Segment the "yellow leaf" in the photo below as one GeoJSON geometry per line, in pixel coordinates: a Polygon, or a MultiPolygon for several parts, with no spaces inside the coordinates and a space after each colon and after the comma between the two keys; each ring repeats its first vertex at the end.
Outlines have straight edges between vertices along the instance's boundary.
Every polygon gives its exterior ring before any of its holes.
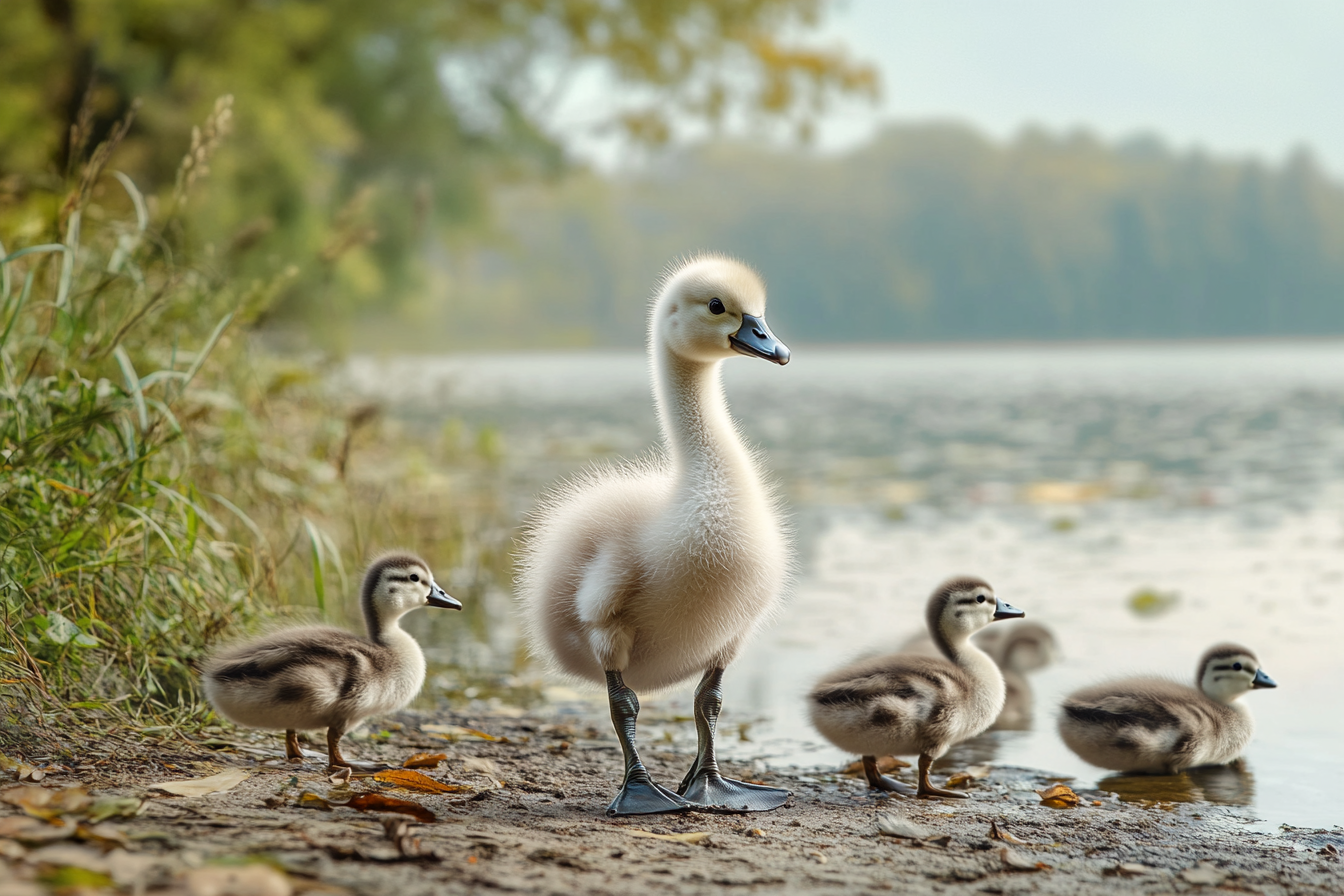
{"type": "Polygon", "coordinates": [[[1063,784],[1056,784],[1044,791],[1036,791],[1040,797],[1043,805],[1053,808],[1075,808],[1081,804],[1081,799],[1067,786],[1063,784]]]}
{"type": "Polygon", "coordinates": [[[408,769],[419,768],[436,768],[439,764],[447,759],[447,755],[443,753],[417,753],[410,757],[403,763],[403,767],[408,769]]]}
{"type": "Polygon", "coordinates": [[[421,725],[421,730],[430,735],[453,741],[465,736],[473,737],[492,742],[508,742],[507,738],[489,734],[478,729],[456,726],[433,724],[421,725]]]}
{"type": "Polygon", "coordinates": [[[701,842],[710,837],[712,832],[704,831],[673,834],[659,834],[638,829],[628,829],[630,836],[685,843],[693,845],[701,842]]]}
{"type": "Polygon", "coordinates": [[[181,796],[201,796],[230,790],[248,777],[247,772],[237,768],[230,768],[218,774],[204,778],[162,782],[150,785],[150,788],[181,796]]]}
{"type": "Polygon", "coordinates": [[[372,776],[373,780],[420,792],[433,793],[446,793],[469,792],[474,789],[464,785],[446,784],[431,778],[424,774],[410,769],[394,769],[376,773],[372,776]]]}
{"type": "Polygon", "coordinates": [[[297,797],[295,805],[301,808],[315,809],[327,811],[331,810],[332,805],[329,801],[315,793],[308,791],[304,791],[297,797]]]}

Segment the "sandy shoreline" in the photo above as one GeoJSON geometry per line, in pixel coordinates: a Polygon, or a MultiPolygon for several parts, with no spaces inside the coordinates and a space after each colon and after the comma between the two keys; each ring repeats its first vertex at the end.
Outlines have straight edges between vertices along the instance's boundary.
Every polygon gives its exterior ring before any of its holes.
{"type": "MultiPolygon", "coordinates": [[[[689,814],[616,819],[603,816],[619,772],[619,749],[608,729],[541,714],[512,718],[436,713],[403,713],[390,737],[357,743],[351,754],[398,764],[416,752],[444,753],[448,758],[425,775],[464,790],[442,795],[410,791],[366,778],[334,785],[318,760],[297,769],[267,755],[279,747],[276,738],[237,731],[205,747],[176,738],[157,744],[67,743],[39,785],[48,789],[81,785],[95,797],[120,796],[146,800],[135,817],[114,817],[69,836],[57,836],[9,802],[0,802],[0,860],[7,868],[0,896],[49,892],[47,885],[86,876],[122,892],[244,893],[345,892],[406,896],[493,891],[539,893],[883,892],[952,893],[1163,893],[1211,890],[1280,894],[1344,893],[1344,831],[1285,830],[1273,835],[1248,829],[1245,815],[1205,804],[1131,805],[1103,792],[1083,792],[1079,809],[1048,809],[1036,793],[1054,783],[1045,773],[1003,766],[969,784],[970,800],[925,801],[869,795],[863,780],[825,771],[806,773],[726,763],[726,772],[793,790],[792,800],[776,812],[748,815],[689,814]],[[389,813],[299,806],[304,791],[338,804],[367,791],[412,801],[435,814],[432,824],[389,813]],[[157,782],[214,775],[232,768],[248,775],[228,791],[201,796],[173,796],[148,789],[157,782]],[[893,837],[878,830],[884,815],[887,828],[917,837],[893,837]],[[486,740],[462,729],[474,729],[502,740],[486,740]],[[991,839],[991,821],[1007,839],[991,839]]],[[[678,782],[691,757],[648,744],[644,757],[656,780],[678,782]]],[[[11,744],[3,752],[29,762],[41,758],[11,744]]],[[[0,799],[18,799],[11,788],[0,799]]]]}

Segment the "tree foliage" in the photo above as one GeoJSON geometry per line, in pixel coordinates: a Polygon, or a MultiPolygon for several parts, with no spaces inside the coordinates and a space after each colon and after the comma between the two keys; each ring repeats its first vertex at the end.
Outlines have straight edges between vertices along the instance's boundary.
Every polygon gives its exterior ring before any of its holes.
{"type": "Polygon", "coordinates": [[[737,254],[759,267],[770,283],[771,316],[779,333],[816,341],[1210,337],[1344,333],[1344,190],[1302,152],[1277,166],[1173,151],[1153,138],[1108,145],[1084,133],[1056,136],[1033,130],[1004,145],[957,126],[897,126],[867,146],[837,159],[726,144],[689,152],[650,175],[611,183],[594,178],[576,178],[557,189],[519,188],[500,202],[514,247],[478,252],[467,269],[476,279],[460,288],[489,300],[448,308],[439,331],[502,344],[525,333],[534,342],[639,345],[644,327],[644,298],[662,264],[679,254],[707,248],[737,254]]]}
{"type": "Polygon", "coordinates": [[[817,20],[824,0],[287,0],[10,0],[0,32],[0,227],[11,244],[53,237],[61,229],[59,189],[72,159],[72,127],[96,146],[138,99],[142,106],[117,161],[149,196],[169,201],[193,127],[222,95],[234,97],[236,135],[209,175],[222,182],[178,247],[206,248],[215,263],[255,274],[298,260],[307,277],[297,277],[286,307],[327,317],[333,305],[378,304],[418,288],[425,246],[455,228],[481,226],[487,189],[502,180],[545,176],[565,166],[560,137],[548,130],[548,116],[578,76],[598,70],[617,86],[619,99],[590,124],[595,129],[617,129],[637,144],[664,142],[680,128],[749,119],[783,122],[804,133],[831,96],[875,92],[875,72],[837,52],[811,49],[784,38],[817,20]]]}

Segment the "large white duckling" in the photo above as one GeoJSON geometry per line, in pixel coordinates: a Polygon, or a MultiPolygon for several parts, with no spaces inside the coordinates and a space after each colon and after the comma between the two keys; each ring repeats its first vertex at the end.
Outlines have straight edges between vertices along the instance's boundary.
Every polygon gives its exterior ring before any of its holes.
{"type": "Polygon", "coordinates": [[[793,561],[775,497],[761,481],[756,458],[743,442],[728,409],[721,384],[720,363],[739,354],[785,365],[791,355],[765,324],[766,291],[758,275],[743,263],[717,255],[700,255],[668,269],[651,304],[648,347],[654,394],[665,450],[653,458],[592,471],[563,486],[534,513],[522,555],[518,585],[534,646],[565,673],[607,686],[612,719],[623,748],[626,776],[607,813],[612,815],[653,814],[709,805],[758,812],[782,806],[790,792],[723,778],[716,763],[713,737],[722,702],[721,677],[759,622],[775,608],[793,561]],[[676,794],[652,782],[634,747],[639,692],[664,688],[701,675],[693,703],[700,750],[676,794]]]}
{"type": "Polygon", "coordinates": [[[1004,680],[995,661],[971,642],[971,635],[997,620],[1024,617],[1024,612],[996,598],[991,587],[980,578],[966,577],[947,580],[932,593],[925,608],[928,631],[942,656],[933,657],[902,653],[862,659],[823,677],[808,695],[811,721],[821,734],[840,748],[861,755],[870,788],[912,795],[963,798],[968,794],[934,787],[929,780],[930,766],[952,745],[984,731],[996,720],[1004,701],[1004,680]],[[877,772],[876,756],[919,754],[917,789],[877,772]]]}
{"type": "Polygon", "coordinates": [[[244,727],[286,730],[286,758],[296,760],[304,758],[296,736],[299,730],[326,728],[329,764],[334,767],[351,766],[342,755],[338,743],[344,734],[367,717],[394,711],[408,704],[422,688],[426,670],[424,656],[417,642],[398,625],[402,615],[424,606],[461,610],[462,605],[436,584],[427,563],[412,554],[394,551],[374,559],[364,575],[360,599],[367,630],[367,639],[330,626],[304,626],[281,630],[251,641],[223,648],[208,659],[203,677],[206,696],[220,715],[244,727]]]}
{"type": "Polygon", "coordinates": [[[1212,646],[1200,659],[1196,676],[1197,688],[1160,678],[1134,678],[1099,684],[1075,692],[1064,699],[1057,727],[1063,740],[1076,754],[1091,764],[1119,771],[1176,774],[1191,767],[1226,764],[1238,758],[1254,733],[1253,717],[1237,699],[1250,690],[1276,687],[1276,683],[1261,669],[1253,652],[1239,645],[1226,643],[1212,646]]]}

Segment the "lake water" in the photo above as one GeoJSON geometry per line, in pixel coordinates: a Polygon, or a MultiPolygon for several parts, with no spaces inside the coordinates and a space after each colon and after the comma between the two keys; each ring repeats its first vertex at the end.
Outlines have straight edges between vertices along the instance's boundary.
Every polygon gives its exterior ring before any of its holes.
{"type": "MultiPolygon", "coordinates": [[[[1032,730],[989,733],[953,752],[951,764],[986,759],[1073,775],[1081,788],[1108,778],[1065,749],[1054,731],[1054,710],[1063,695],[1088,682],[1138,672],[1192,679],[1199,654],[1215,641],[1236,640],[1252,648],[1280,688],[1246,695],[1259,727],[1241,768],[1168,780],[1110,780],[1101,786],[1149,799],[1192,796],[1244,807],[1264,825],[1331,826],[1344,823],[1344,762],[1344,465],[1344,342],[1302,343],[824,348],[797,347],[787,368],[734,358],[724,369],[730,404],[749,439],[761,447],[786,499],[798,537],[800,572],[782,616],[757,638],[726,676],[725,732],[751,722],[729,751],[775,763],[830,767],[850,760],[810,730],[801,697],[821,673],[862,652],[894,648],[921,628],[924,601],[933,586],[953,573],[980,574],[1008,600],[1054,630],[1062,657],[1031,677],[1037,706],[1032,730]],[[1139,616],[1129,602],[1143,588],[1176,597],[1167,612],[1139,616]]],[[[631,352],[352,360],[349,386],[389,401],[408,421],[434,427],[449,417],[502,431],[512,512],[524,512],[540,488],[592,460],[640,453],[658,438],[642,355],[631,352]]],[[[500,595],[489,639],[474,661],[507,669],[516,636],[506,595],[500,595]]],[[[646,701],[648,737],[694,738],[688,725],[656,721],[690,707],[687,688],[646,701]]]]}

